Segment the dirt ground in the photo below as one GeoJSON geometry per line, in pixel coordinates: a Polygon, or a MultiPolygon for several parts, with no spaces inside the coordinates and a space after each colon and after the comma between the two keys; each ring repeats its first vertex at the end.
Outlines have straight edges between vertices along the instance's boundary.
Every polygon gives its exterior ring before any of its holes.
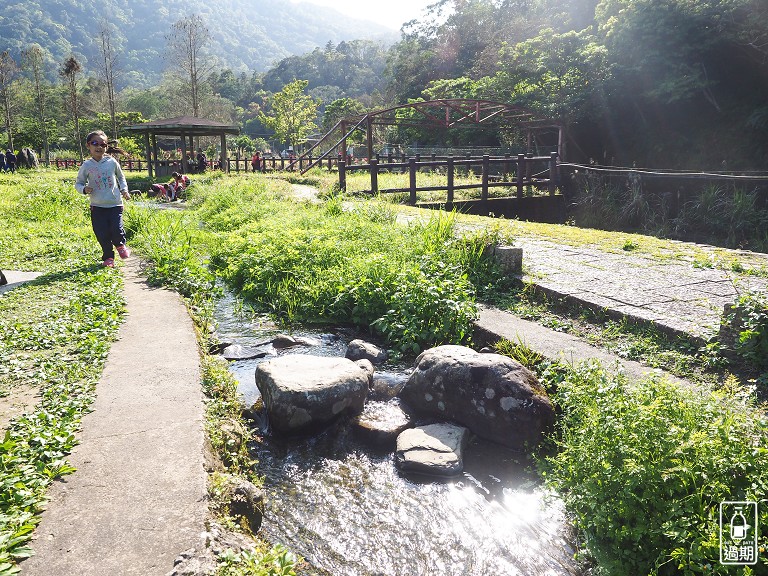
{"type": "MultiPolygon", "coordinates": [[[[10,421],[10,420],[30,410],[39,400],[39,390],[36,388],[22,387],[12,387],[7,396],[0,396],[0,437],[10,421]]],[[[0,294],[20,286],[24,283],[35,278],[41,274],[34,272],[25,272],[9,270],[3,270],[9,284],[0,287],[0,294]]]]}

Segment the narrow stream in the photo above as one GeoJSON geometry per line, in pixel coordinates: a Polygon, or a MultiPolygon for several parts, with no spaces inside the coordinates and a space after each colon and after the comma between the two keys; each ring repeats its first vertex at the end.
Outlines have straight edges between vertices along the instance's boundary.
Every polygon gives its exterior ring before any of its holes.
{"type": "MultiPolygon", "coordinates": [[[[336,576],[369,576],[580,575],[561,503],[556,497],[548,497],[519,455],[492,443],[475,438],[465,450],[465,473],[451,480],[436,480],[403,477],[394,467],[392,454],[378,451],[361,442],[348,422],[340,421],[315,437],[287,440],[266,435],[257,449],[259,473],[265,477],[266,507],[262,530],[270,541],[284,544],[311,563],[321,573],[336,576]]],[[[233,297],[222,298],[216,309],[219,340],[250,346],[270,339],[279,331],[268,324],[238,320],[233,313],[233,297]]],[[[349,334],[306,330],[292,335],[314,338],[319,345],[294,347],[278,351],[267,349],[271,354],[299,353],[344,356],[349,334]]],[[[259,396],[254,377],[256,365],[267,358],[230,362],[230,369],[238,380],[244,403],[250,407],[259,396]]],[[[396,366],[383,366],[388,372],[403,374],[408,369],[396,366]]]]}

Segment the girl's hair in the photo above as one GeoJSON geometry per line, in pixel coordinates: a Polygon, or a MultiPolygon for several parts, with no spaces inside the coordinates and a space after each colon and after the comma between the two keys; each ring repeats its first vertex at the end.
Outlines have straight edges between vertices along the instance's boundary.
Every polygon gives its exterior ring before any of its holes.
{"type": "Polygon", "coordinates": [[[112,155],[118,154],[123,155],[129,155],[126,151],[122,149],[118,146],[118,141],[113,139],[108,141],[107,147],[106,149],[106,153],[112,155]]]}
{"type": "Polygon", "coordinates": [[[106,142],[108,139],[104,131],[100,130],[96,130],[96,131],[91,132],[87,135],[86,140],[86,142],[90,142],[93,137],[96,136],[102,137],[106,142]]]}

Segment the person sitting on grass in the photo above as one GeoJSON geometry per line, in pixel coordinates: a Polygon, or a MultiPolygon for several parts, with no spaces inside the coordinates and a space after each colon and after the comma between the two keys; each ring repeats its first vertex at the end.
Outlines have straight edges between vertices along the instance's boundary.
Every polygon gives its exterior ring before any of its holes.
{"type": "Polygon", "coordinates": [[[159,198],[163,201],[169,201],[171,195],[170,184],[165,183],[161,184],[156,183],[150,185],[150,190],[147,196],[153,197],[155,196],[159,198]]]}
{"type": "Polygon", "coordinates": [[[182,174],[178,172],[174,172],[172,175],[173,179],[170,183],[171,193],[171,200],[178,199],[182,197],[184,192],[191,182],[188,176],[182,174]]]}

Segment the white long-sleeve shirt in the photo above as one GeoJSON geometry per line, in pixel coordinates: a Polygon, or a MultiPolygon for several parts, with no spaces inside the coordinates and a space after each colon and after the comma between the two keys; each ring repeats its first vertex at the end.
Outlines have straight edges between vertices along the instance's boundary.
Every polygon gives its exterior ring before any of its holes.
{"type": "Polygon", "coordinates": [[[121,192],[127,192],[128,188],[127,182],[119,163],[111,156],[105,154],[100,161],[90,158],[84,161],[79,170],[75,184],[76,190],[81,193],[87,185],[94,189],[90,196],[90,206],[111,207],[123,205],[121,192]]]}

